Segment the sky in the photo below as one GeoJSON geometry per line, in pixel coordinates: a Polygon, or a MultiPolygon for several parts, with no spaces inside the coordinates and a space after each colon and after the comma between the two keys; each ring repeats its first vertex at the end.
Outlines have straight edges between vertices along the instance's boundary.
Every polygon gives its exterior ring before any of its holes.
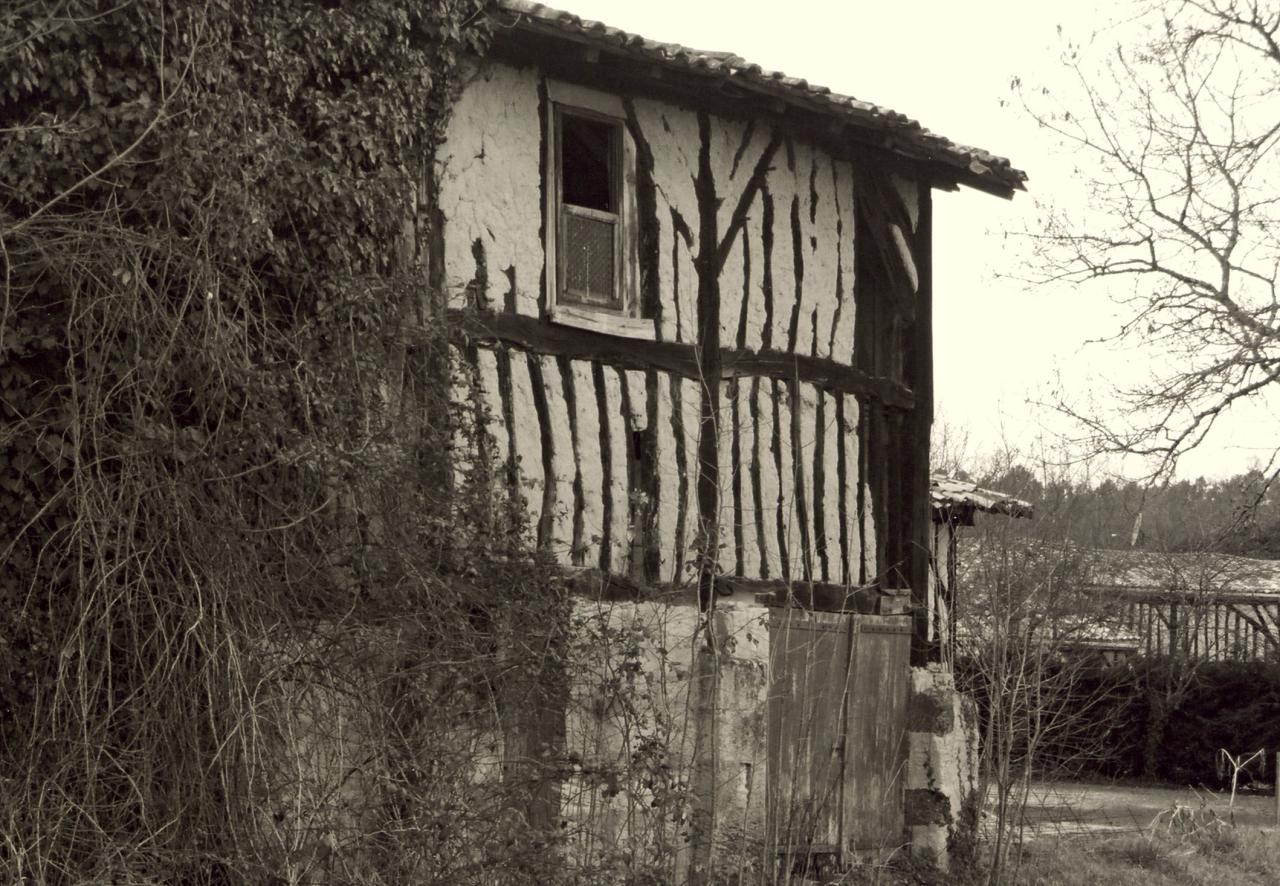
{"type": "MultiPolygon", "coordinates": [[[[1010,86],[1016,76],[1032,91],[1070,88],[1060,61],[1064,41],[1113,41],[1118,33],[1106,23],[1116,5],[1098,0],[1065,3],[989,0],[980,4],[902,0],[897,3],[734,0],[560,0],[552,5],[647,37],[708,50],[731,51],[761,65],[909,115],[937,134],[1006,157],[1029,174],[1028,192],[1008,201],[971,190],[935,193],[934,244],[935,407],[950,436],[968,439],[966,450],[975,461],[1001,446],[1034,453],[1074,430],[1047,406],[1060,388],[1073,398],[1105,392],[1114,381],[1145,372],[1146,355],[1088,342],[1114,335],[1123,316],[1101,291],[1038,287],[1018,280],[1019,231],[1035,227],[1039,200],[1070,203],[1079,192],[1075,157],[1060,147],[1021,107],[1010,86]]],[[[1267,454],[1280,422],[1263,403],[1234,418],[1212,444],[1184,458],[1178,475],[1220,477],[1236,474],[1267,454]]],[[[1103,463],[1102,472],[1135,472],[1136,464],[1103,463]]]]}

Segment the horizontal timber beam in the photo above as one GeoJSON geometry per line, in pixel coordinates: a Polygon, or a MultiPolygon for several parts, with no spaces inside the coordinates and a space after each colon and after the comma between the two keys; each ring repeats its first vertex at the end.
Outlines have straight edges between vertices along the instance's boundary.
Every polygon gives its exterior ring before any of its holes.
{"type": "Polygon", "coordinates": [[[816,611],[864,614],[895,615],[908,613],[912,607],[909,594],[885,590],[877,586],[848,587],[824,582],[790,582],[743,579],[721,576],[716,582],[731,587],[736,592],[754,592],[756,603],[769,606],[790,607],[816,611]]]}
{"type": "MultiPolygon", "coordinates": [[[[908,614],[912,606],[909,592],[884,590],[877,586],[848,587],[832,583],[770,580],[719,575],[714,579],[717,595],[739,599],[747,598],[758,605],[840,613],[891,615],[908,614]]],[[[623,576],[606,574],[596,569],[572,570],[565,580],[569,592],[594,600],[613,601],[657,601],[678,604],[697,605],[696,589],[666,585],[647,585],[623,576]]]]}
{"type": "MultiPolygon", "coordinates": [[[[452,309],[448,312],[451,328],[465,340],[480,343],[491,342],[546,355],[598,361],[628,369],[655,369],[694,379],[701,378],[695,346],[686,343],[634,340],[552,323],[533,316],[452,309]]],[[[772,351],[760,352],[730,348],[721,348],[722,378],[763,377],[808,383],[834,393],[860,395],[906,411],[914,408],[914,397],[909,387],[829,359],[772,351]]]]}

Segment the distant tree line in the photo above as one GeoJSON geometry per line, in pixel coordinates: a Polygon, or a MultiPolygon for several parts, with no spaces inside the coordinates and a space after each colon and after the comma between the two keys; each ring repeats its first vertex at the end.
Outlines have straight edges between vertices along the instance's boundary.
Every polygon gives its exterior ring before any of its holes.
{"type": "Polygon", "coordinates": [[[1274,489],[1267,474],[1255,469],[1221,480],[1181,480],[1151,487],[1132,480],[1091,482],[1034,471],[1018,462],[968,477],[983,486],[1032,502],[1038,514],[1054,513],[1065,540],[1096,548],[1129,548],[1170,552],[1213,551],[1265,559],[1280,559],[1280,491],[1274,489]]]}

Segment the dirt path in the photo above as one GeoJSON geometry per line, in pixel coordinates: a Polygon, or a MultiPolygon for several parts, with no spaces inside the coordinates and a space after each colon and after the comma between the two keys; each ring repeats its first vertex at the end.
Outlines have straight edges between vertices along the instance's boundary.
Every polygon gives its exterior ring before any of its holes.
{"type": "Polygon", "coordinates": [[[1254,794],[1238,795],[1232,807],[1229,794],[1202,790],[1076,782],[1047,782],[1033,785],[1028,805],[1027,818],[1032,837],[1084,837],[1138,831],[1155,826],[1167,826],[1171,815],[1196,815],[1204,820],[1214,815],[1227,821],[1234,813],[1234,823],[1243,826],[1274,826],[1276,822],[1275,797],[1254,794]]]}

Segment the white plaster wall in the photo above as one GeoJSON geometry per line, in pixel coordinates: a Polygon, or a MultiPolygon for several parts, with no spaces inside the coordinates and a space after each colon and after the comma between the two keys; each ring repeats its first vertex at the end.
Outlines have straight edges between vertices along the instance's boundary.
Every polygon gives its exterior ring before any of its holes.
{"type": "Polygon", "coordinates": [[[860,478],[858,468],[860,453],[857,431],[860,415],[860,408],[856,397],[847,394],[843,399],[843,411],[846,466],[845,495],[847,514],[847,524],[844,530],[848,538],[851,580],[857,582],[860,564],[868,581],[875,579],[877,574],[875,559],[876,545],[876,530],[871,503],[871,494],[868,484],[860,478]],[[862,514],[858,512],[859,485],[864,496],[862,514]]]}
{"type": "Polygon", "coordinates": [[[571,364],[577,432],[576,465],[582,481],[583,497],[583,550],[578,554],[585,566],[597,567],[600,561],[600,544],[604,534],[604,474],[600,438],[599,406],[590,362],[575,359],[571,364]]]}
{"type": "Polygon", "coordinates": [[[720,560],[722,566],[732,572],[735,568],[736,557],[735,524],[737,517],[734,507],[734,490],[736,484],[732,457],[733,449],[734,419],[731,403],[732,388],[726,381],[719,385],[719,410],[712,420],[720,459],[717,476],[719,509],[718,523],[719,545],[722,552],[720,560]]]}
{"type": "Polygon", "coordinates": [[[659,485],[659,500],[656,514],[661,564],[659,575],[673,583],[678,577],[679,566],[678,561],[683,555],[677,551],[676,529],[680,505],[679,492],[679,476],[675,441],[678,427],[673,421],[673,401],[667,375],[659,374],[657,389],[656,431],[659,485]]]}
{"type": "Polygon", "coordinates": [[[616,574],[625,574],[629,563],[629,528],[630,518],[627,464],[627,452],[630,445],[631,416],[625,412],[622,394],[625,376],[612,368],[605,368],[603,372],[605,384],[605,396],[609,418],[610,454],[610,490],[612,509],[610,524],[611,554],[609,569],[616,574]]]}
{"type": "MultiPolygon", "coordinates": [[[[795,144],[796,165],[793,175],[799,231],[798,245],[800,266],[803,272],[803,278],[797,277],[797,271],[793,268],[790,276],[782,278],[792,283],[799,309],[795,347],[797,353],[812,354],[815,335],[812,317],[814,312],[826,293],[821,292],[821,276],[815,266],[811,241],[813,226],[810,221],[810,208],[812,196],[810,178],[814,165],[814,150],[809,144],[797,140],[795,144]]],[[[795,262],[797,244],[792,244],[792,257],[795,262]]],[[[832,239],[833,232],[824,232],[824,240],[832,239]]],[[[787,223],[790,243],[791,221],[789,212],[787,223]]]]}
{"type": "MultiPolygon", "coordinates": [[[[739,151],[748,132],[748,126],[741,121],[713,118],[713,124],[710,157],[720,201],[717,213],[717,230],[722,241],[727,232],[741,195],[755,167],[757,159],[768,144],[771,132],[769,127],[755,126],[746,148],[739,157],[739,151]],[[735,157],[739,158],[735,168],[735,157]]],[[[724,346],[736,346],[743,298],[744,282],[743,253],[745,235],[740,235],[732,240],[730,252],[719,277],[721,306],[721,341],[724,346]]],[[[748,212],[759,213],[758,199],[748,212]]],[[[760,247],[758,240],[754,245],[758,254],[760,247]]]]}
{"type": "Polygon", "coordinates": [[[526,355],[514,350],[511,354],[512,400],[513,423],[518,430],[514,435],[519,483],[527,515],[527,528],[532,542],[542,511],[545,476],[538,416],[534,405],[532,383],[526,355]]]}
{"type": "Polygon", "coordinates": [[[552,446],[552,464],[554,476],[547,478],[547,482],[554,482],[556,487],[556,503],[552,517],[551,551],[563,562],[570,562],[569,554],[573,538],[573,515],[574,499],[573,484],[576,462],[561,374],[557,360],[553,357],[543,355],[540,359],[552,446]]]}
{"type": "Polygon", "coordinates": [[[854,329],[856,318],[853,289],[856,271],[855,256],[855,211],[853,191],[853,171],[850,163],[838,161],[833,164],[832,193],[836,206],[840,244],[838,251],[839,266],[837,300],[833,321],[833,336],[831,346],[831,358],[842,363],[853,363],[854,329]]]}
{"type": "Polygon", "coordinates": [[[895,224],[890,224],[889,229],[896,247],[907,273],[913,293],[919,290],[919,277],[912,251],[901,228],[895,224]]]}
{"type": "Polygon", "coordinates": [[[771,262],[772,272],[772,298],[771,347],[776,350],[786,350],[788,346],[790,321],[795,302],[793,242],[790,217],[792,201],[799,198],[794,170],[788,168],[784,148],[780,150],[766,184],[774,203],[771,262]]]}
{"type": "Polygon", "coordinates": [[[767,576],[762,572],[762,577],[777,579],[782,577],[780,552],[778,543],[777,510],[781,493],[780,480],[774,455],[773,381],[766,379],[759,379],[755,397],[758,414],[755,456],[759,469],[760,481],[764,547],[761,553],[763,563],[767,568],[767,576]]]}
{"type": "Polygon", "coordinates": [[[740,379],[737,388],[740,465],[733,478],[737,486],[742,508],[738,518],[742,524],[744,572],[746,576],[757,577],[761,576],[761,552],[758,535],[757,522],[762,515],[756,510],[751,473],[757,454],[755,432],[755,424],[751,419],[751,379],[740,379]]]}
{"type": "Polygon", "coordinates": [[[697,282],[693,259],[699,248],[699,226],[694,181],[697,174],[700,138],[696,113],[653,100],[637,99],[634,103],[637,121],[652,152],[654,160],[653,176],[656,189],[659,254],[659,289],[662,313],[660,335],[663,340],[693,341],[696,337],[696,304],[697,282]],[[673,231],[672,208],[679,212],[693,237],[690,245],[673,231]]]}
{"type": "Polygon", "coordinates": [[[894,173],[889,177],[908,215],[910,227],[913,232],[917,229],[919,221],[920,191],[919,185],[916,181],[894,173]]]}
{"type": "Polygon", "coordinates": [[[864,541],[859,530],[858,492],[859,480],[859,443],[857,435],[858,419],[858,404],[855,397],[842,395],[843,403],[842,419],[843,423],[844,456],[846,465],[844,497],[846,502],[847,523],[843,530],[849,556],[850,582],[857,584],[860,579],[860,571],[865,568],[863,548],[864,541]]]}
{"type": "MultiPolygon", "coordinates": [[[[744,292],[744,281],[743,252],[746,247],[743,236],[740,232],[731,242],[729,252],[719,277],[720,300],[721,306],[720,315],[721,321],[720,338],[721,346],[730,348],[737,347],[738,336],[744,292]]],[[[724,229],[720,228],[720,234],[724,237],[724,229]]]]}
{"type": "Polygon", "coordinates": [[[691,580],[694,574],[688,563],[691,559],[690,553],[700,538],[700,522],[697,486],[699,467],[699,450],[701,431],[702,381],[684,378],[680,383],[682,388],[681,401],[682,423],[684,438],[687,484],[687,493],[684,504],[685,522],[685,563],[675,563],[676,583],[691,580]]]}
{"type": "MultiPolygon", "coordinates": [[[[763,213],[761,198],[758,194],[750,208],[744,226],[742,238],[743,242],[738,244],[740,252],[745,252],[745,258],[749,258],[749,267],[745,271],[747,294],[747,312],[744,343],[747,350],[761,350],[763,330],[765,325],[764,276],[763,213]]],[[[724,321],[726,325],[732,326],[734,319],[728,316],[724,321]]],[[[734,254],[739,261],[744,260],[744,255],[734,254]]]]}
{"type": "Polygon", "coordinates": [[[508,459],[509,445],[508,436],[503,419],[502,403],[499,394],[497,355],[491,350],[481,348],[478,352],[478,371],[481,402],[480,406],[485,432],[492,449],[496,470],[500,471],[508,459]]]}
{"type": "Polygon", "coordinates": [[[630,427],[634,430],[642,430],[648,427],[648,395],[645,372],[637,370],[625,370],[625,376],[630,405],[630,427]]]}
{"type": "Polygon", "coordinates": [[[486,253],[490,302],[500,308],[509,283],[502,270],[515,267],[517,288],[516,307],[520,314],[537,314],[544,252],[541,239],[542,203],[539,162],[541,138],[537,72],[531,68],[516,68],[497,62],[488,62],[472,72],[453,109],[438,158],[439,204],[445,219],[445,282],[450,304],[459,305],[476,268],[472,254],[473,242],[480,238],[486,253]]]}
{"type": "Polygon", "coordinates": [[[778,452],[781,457],[779,474],[779,499],[784,511],[786,558],[790,577],[794,580],[802,578],[803,552],[801,542],[799,516],[796,504],[796,486],[797,474],[794,448],[792,442],[792,421],[790,397],[785,383],[772,381],[774,400],[777,408],[778,452]]]}

